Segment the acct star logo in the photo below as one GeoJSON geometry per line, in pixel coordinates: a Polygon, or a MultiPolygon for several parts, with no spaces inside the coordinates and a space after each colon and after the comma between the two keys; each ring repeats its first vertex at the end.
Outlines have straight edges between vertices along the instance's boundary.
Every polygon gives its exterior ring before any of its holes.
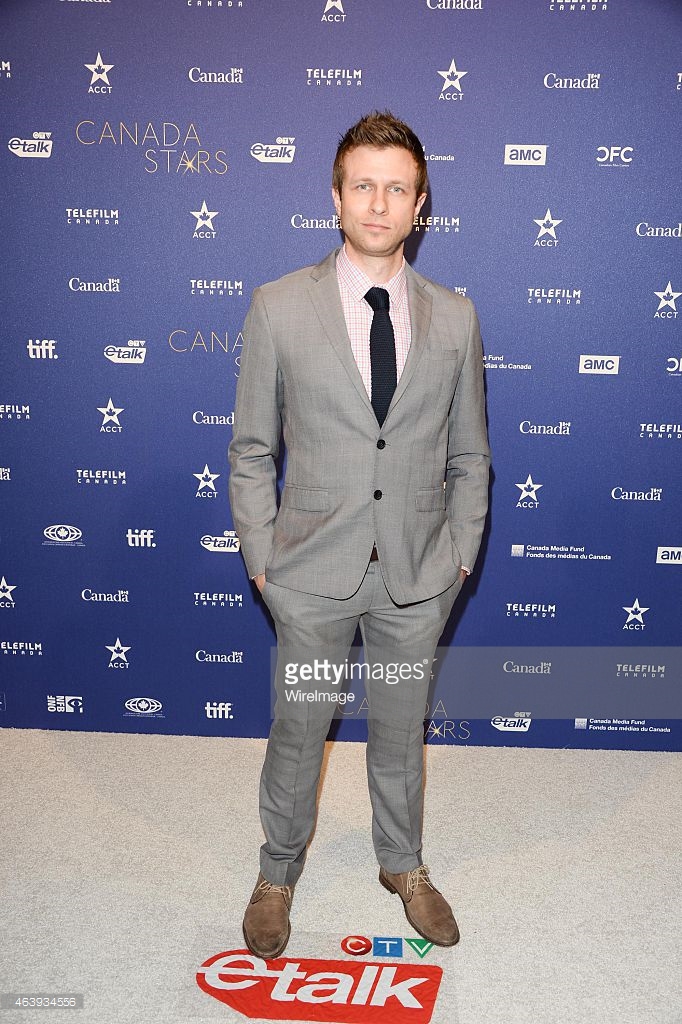
{"type": "Polygon", "coordinates": [[[549,207],[543,219],[534,219],[534,223],[540,228],[536,239],[534,243],[535,246],[551,247],[555,247],[558,243],[556,232],[556,228],[563,220],[553,218],[549,207]]]}
{"type": "Polygon", "coordinates": [[[515,486],[521,491],[520,496],[516,506],[518,508],[537,508],[539,504],[537,491],[545,485],[536,483],[532,479],[530,473],[524,483],[516,483],[515,486]]]}
{"type": "Polygon", "coordinates": [[[111,655],[108,668],[129,668],[127,653],[132,647],[123,645],[118,637],[114,645],[104,645],[111,655]]]}
{"type": "Polygon", "coordinates": [[[196,497],[205,498],[212,498],[217,497],[216,485],[214,481],[219,478],[220,474],[212,474],[206,463],[203,472],[192,474],[200,483],[196,492],[196,497]]]}
{"type": "Polygon", "coordinates": [[[205,199],[202,203],[200,210],[196,211],[191,211],[191,215],[196,218],[196,224],[193,236],[195,238],[216,238],[216,232],[213,223],[213,219],[218,215],[218,211],[209,211],[205,199]]]}
{"type": "Polygon", "coordinates": [[[672,287],[670,280],[664,291],[655,291],[654,293],[659,299],[659,304],[653,318],[669,319],[677,318],[678,312],[676,309],[676,301],[682,294],[682,292],[675,292],[672,287]]]}
{"type": "Polygon", "coordinates": [[[0,607],[14,607],[15,603],[11,593],[16,589],[16,585],[9,585],[4,575],[0,581],[0,607]]]}
{"type": "Polygon", "coordinates": [[[106,407],[97,407],[97,411],[101,413],[103,418],[100,432],[121,432],[122,430],[118,417],[124,410],[123,408],[115,407],[110,396],[106,407]]]}
{"type": "Polygon", "coordinates": [[[344,22],[346,17],[343,5],[343,0],[326,0],[324,11],[320,21],[327,23],[335,23],[344,22]]]}
{"type": "Polygon", "coordinates": [[[623,606],[623,610],[628,613],[628,617],[622,629],[637,630],[644,630],[645,624],[643,618],[644,614],[650,610],[650,608],[641,606],[637,597],[631,607],[623,606]]]}
{"type": "Polygon", "coordinates": [[[112,89],[109,81],[108,74],[115,65],[104,63],[100,52],[98,51],[96,59],[93,64],[84,64],[84,67],[91,72],[91,79],[88,92],[96,94],[111,93],[112,89]]]}
{"type": "Polygon", "coordinates": [[[457,101],[463,99],[463,94],[461,84],[461,79],[469,72],[457,70],[455,59],[453,58],[448,69],[437,73],[444,79],[439,98],[439,100],[448,100],[457,101]]]}

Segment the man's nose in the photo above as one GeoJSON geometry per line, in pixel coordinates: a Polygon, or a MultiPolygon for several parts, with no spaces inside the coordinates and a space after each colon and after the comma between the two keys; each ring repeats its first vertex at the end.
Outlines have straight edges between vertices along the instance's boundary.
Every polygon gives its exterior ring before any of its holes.
{"type": "Polygon", "coordinates": [[[371,206],[373,212],[380,213],[386,212],[387,208],[387,199],[385,191],[382,189],[378,188],[374,194],[371,206]]]}

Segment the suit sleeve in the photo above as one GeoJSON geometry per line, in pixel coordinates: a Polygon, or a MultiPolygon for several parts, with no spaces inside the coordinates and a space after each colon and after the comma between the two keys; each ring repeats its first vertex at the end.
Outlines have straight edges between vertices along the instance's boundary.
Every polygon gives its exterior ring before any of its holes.
{"type": "Polygon", "coordinates": [[[468,299],[469,311],[466,354],[450,410],[448,424],[448,456],[446,474],[446,503],[452,538],[461,555],[463,565],[473,569],[480,545],[488,504],[488,485],[490,457],[486,425],[482,346],[478,318],[472,303],[468,299]]]}
{"type": "Polygon", "coordinates": [[[229,495],[233,519],[248,573],[251,578],[263,572],[272,544],[274,521],[277,513],[276,484],[277,471],[275,461],[279,451],[281,428],[282,386],[268,316],[261,290],[255,289],[244,326],[244,340],[236,397],[233,436],[229,449],[230,474],[229,495]]]}

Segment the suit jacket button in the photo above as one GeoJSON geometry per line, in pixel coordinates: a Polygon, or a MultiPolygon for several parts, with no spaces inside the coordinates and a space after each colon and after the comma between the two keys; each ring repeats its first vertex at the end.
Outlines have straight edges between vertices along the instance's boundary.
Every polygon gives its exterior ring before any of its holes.
{"type": "Polygon", "coordinates": [[[385,448],[386,444],[385,440],[382,438],[377,441],[377,447],[379,450],[383,450],[385,448]]]}
{"type": "Polygon", "coordinates": [[[378,489],[374,491],[374,499],[379,500],[382,498],[382,491],[378,489]]]}

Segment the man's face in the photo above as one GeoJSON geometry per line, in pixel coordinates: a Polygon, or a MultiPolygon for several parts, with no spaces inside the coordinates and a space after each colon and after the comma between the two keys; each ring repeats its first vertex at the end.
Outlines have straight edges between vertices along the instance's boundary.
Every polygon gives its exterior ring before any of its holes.
{"type": "Polygon", "coordinates": [[[402,248],[403,243],[412,230],[413,222],[426,197],[426,193],[416,196],[417,163],[407,149],[396,147],[378,148],[361,145],[345,155],[343,163],[344,174],[341,195],[333,188],[332,193],[337,214],[340,220],[348,249],[366,257],[389,257],[402,248]]]}

